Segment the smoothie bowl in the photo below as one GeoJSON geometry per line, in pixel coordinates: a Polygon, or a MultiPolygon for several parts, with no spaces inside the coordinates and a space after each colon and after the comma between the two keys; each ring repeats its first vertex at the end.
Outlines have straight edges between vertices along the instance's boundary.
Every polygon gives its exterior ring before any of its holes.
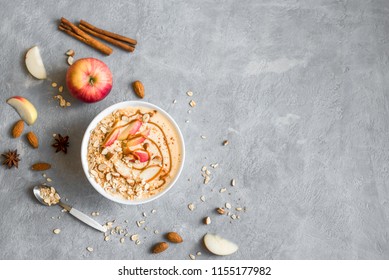
{"type": "Polygon", "coordinates": [[[161,196],[169,190],[177,180],[182,170],[185,156],[185,150],[183,137],[175,121],[162,109],[149,103],[137,101],[128,101],[113,105],[98,114],[88,127],[84,135],[81,147],[81,158],[84,171],[89,181],[96,190],[105,197],[118,203],[134,205],[151,201],[161,196]]]}

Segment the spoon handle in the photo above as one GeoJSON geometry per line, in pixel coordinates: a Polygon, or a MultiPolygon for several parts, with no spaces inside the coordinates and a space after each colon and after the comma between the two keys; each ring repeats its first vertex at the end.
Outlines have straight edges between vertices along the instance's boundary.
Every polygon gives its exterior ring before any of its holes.
{"type": "Polygon", "coordinates": [[[106,232],[107,228],[101,225],[96,221],[91,218],[85,214],[74,208],[71,208],[69,212],[71,214],[86,224],[102,232],[106,232]]]}

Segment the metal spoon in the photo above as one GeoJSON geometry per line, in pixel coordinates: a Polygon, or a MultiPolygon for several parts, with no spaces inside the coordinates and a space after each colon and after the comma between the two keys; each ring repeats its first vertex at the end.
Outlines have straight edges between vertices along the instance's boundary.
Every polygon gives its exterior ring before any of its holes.
{"type": "MultiPolygon", "coordinates": [[[[58,205],[60,206],[64,209],[65,209],[72,215],[81,221],[90,226],[102,232],[106,232],[107,231],[106,227],[105,227],[101,225],[96,221],[91,218],[85,214],[74,208],[66,204],[59,200],[58,205]]],[[[33,188],[33,192],[38,201],[42,204],[46,206],[50,206],[48,204],[44,202],[44,201],[40,195],[40,189],[43,188],[50,188],[46,186],[36,186],[33,188]]]]}

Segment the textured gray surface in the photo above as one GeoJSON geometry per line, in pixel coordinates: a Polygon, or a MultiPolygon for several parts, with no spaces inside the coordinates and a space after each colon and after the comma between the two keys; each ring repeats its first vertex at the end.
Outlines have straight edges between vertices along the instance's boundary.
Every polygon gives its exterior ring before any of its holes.
{"type": "Polygon", "coordinates": [[[241,250],[226,259],[389,259],[388,197],[389,163],[389,55],[389,1],[110,1],[3,1],[0,10],[1,26],[0,84],[1,152],[17,147],[22,159],[19,170],[0,168],[0,259],[187,259],[189,253],[204,252],[199,259],[220,258],[207,254],[200,241],[205,232],[215,232],[238,243],[241,250]],[[185,168],[176,186],[162,198],[145,205],[134,207],[115,204],[100,196],[88,183],[81,168],[80,145],[84,130],[97,113],[114,103],[135,98],[129,87],[130,81],[141,79],[146,87],[146,100],[166,109],[177,121],[185,137],[187,152],[185,168]],[[51,80],[63,84],[66,67],[64,51],[74,47],[78,58],[90,56],[99,58],[108,64],[114,74],[114,87],[110,95],[102,102],[90,105],[83,104],[64,94],[74,105],[62,110],[52,98],[55,92],[50,85],[51,80]],[[62,195],[77,208],[86,213],[100,211],[99,222],[115,219],[131,233],[140,233],[142,244],[137,246],[128,239],[121,245],[117,236],[105,243],[101,234],[85,226],[57,208],[46,208],[36,203],[31,194],[31,186],[43,181],[41,174],[29,171],[29,166],[39,160],[50,161],[54,167],[46,172],[62,195]],[[138,39],[139,45],[134,54],[128,54],[116,48],[111,56],[105,57],[56,29],[61,15],[73,21],[84,19],[96,25],[138,39]],[[39,118],[32,128],[40,138],[41,147],[32,151],[24,138],[11,140],[10,129],[19,116],[4,102],[12,95],[23,95],[35,104],[39,112],[39,118]],[[27,74],[23,61],[24,52],[33,45],[39,45],[49,76],[49,81],[37,81],[27,74]],[[163,236],[153,233],[155,228],[161,233],[173,230],[181,233],[185,240],[183,244],[171,246],[165,253],[155,256],[149,253],[149,247],[163,236]],[[226,203],[247,208],[239,220],[216,216],[213,209],[226,203]],[[53,153],[52,133],[68,134],[72,140],[68,155],[53,153]],[[219,162],[219,167],[212,171],[212,182],[206,186],[202,184],[201,166],[219,162]],[[190,98],[184,93],[192,89],[197,106],[188,113],[190,98]],[[146,212],[147,231],[137,228],[135,221],[142,220],[142,212],[146,212]],[[209,214],[214,222],[208,226],[202,225],[201,219],[209,214]],[[187,208],[187,204],[193,202],[198,207],[191,213],[187,208]],[[229,187],[229,180],[236,177],[237,187],[229,187]],[[56,227],[62,230],[58,236],[51,233],[56,227]],[[231,145],[224,147],[220,144],[227,138],[231,145]],[[206,195],[207,202],[200,203],[200,195],[206,195]],[[87,245],[95,248],[93,253],[86,252],[87,245]],[[226,192],[218,193],[224,185],[226,192]]]}

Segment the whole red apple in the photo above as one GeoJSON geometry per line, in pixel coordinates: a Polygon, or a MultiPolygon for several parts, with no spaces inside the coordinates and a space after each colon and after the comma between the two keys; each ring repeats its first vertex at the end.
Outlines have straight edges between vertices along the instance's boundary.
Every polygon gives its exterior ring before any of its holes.
{"type": "Polygon", "coordinates": [[[95,58],[83,58],[76,61],[68,68],[66,76],[66,84],[71,94],[76,98],[84,102],[91,103],[99,101],[105,98],[110,92],[112,88],[112,74],[107,65],[101,61],[95,58]]]}

